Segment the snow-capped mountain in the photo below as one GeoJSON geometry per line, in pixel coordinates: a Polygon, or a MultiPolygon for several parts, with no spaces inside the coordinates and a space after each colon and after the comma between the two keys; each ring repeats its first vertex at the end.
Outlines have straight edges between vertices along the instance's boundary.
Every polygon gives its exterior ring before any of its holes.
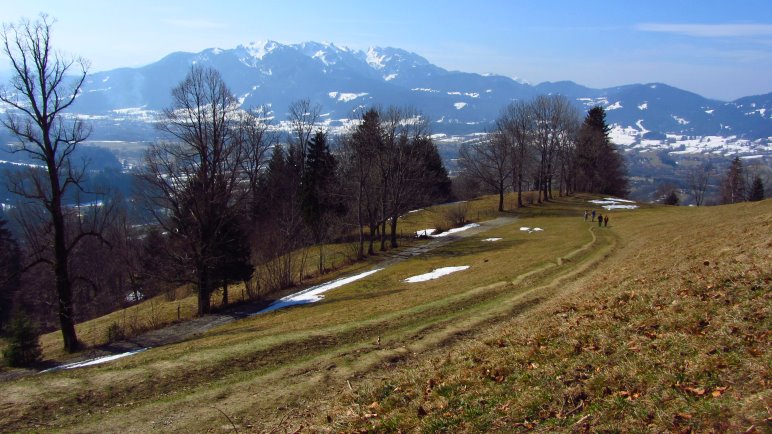
{"type": "Polygon", "coordinates": [[[769,144],[772,133],[772,94],[748,97],[729,102],[713,100],[663,84],[636,84],[604,89],[592,89],[569,81],[531,85],[501,75],[484,75],[444,70],[417,54],[396,48],[371,48],[367,51],[355,50],[329,43],[308,42],[290,45],[270,41],[243,45],[230,49],[209,49],[196,53],[175,52],[154,63],[140,68],[123,68],[90,74],[75,109],[97,122],[94,134],[112,138],[130,131],[153,134],[153,128],[137,128],[138,124],[153,119],[154,112],[170,106],[170,90],[182,80],[192,64],[204,64],[217,68],[244,107],[267,106],[277,122],[283,120],[289,103],[305,98],[322,105],[325,120],[329,126],[343,125],[364,106],[410,105],[419,109],[431,119],[434,132],[449,134],[467,134],[486,130],[505,105],[514,100],[532,98],[538,94],[557,93],[567,96],[583,111],[597,105],[605,106],[609,123],[614,125],[615,138],[623,145],[634,146],[654,140],[680,148],[679,140],[692,140],[696,137],[722,137],[754,144],[766,154],[772,153],[769,144]]]}

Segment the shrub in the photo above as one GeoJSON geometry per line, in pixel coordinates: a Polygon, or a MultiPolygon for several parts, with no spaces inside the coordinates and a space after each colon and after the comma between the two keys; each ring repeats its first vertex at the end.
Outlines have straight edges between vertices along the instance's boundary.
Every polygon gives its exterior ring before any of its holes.
{"type": "Polygon", "coordinates": [[[10,366],[17,367],[28,366],[40,360],[41,356],[41,350],[38,339],[38,334],[36,328],[29,319],[22,315],[18,315],[12,320],[9,332],[8,345],[3,352],[3,356],[6,362],[10,366]]]}
{"type": "Polygon", "coordinates": [[[123,330],[117,322],[112,322],[108,327],[106,331],[106,339],[108,343],[112,343],[121,340],[125,338],[125,334],[123,330]]]}

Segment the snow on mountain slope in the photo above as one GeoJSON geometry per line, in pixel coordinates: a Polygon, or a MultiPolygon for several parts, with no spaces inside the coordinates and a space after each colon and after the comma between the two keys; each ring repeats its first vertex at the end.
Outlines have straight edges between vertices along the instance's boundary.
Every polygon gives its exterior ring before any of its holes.
{"type": "Polygon", "coordinates": [[[715,101],[660,83],[635,84],[603,89],[593,89],[568,81],[532,85],[494,74],[482,75],[442,69],[417,54],[396,48],[373,47],[367,50],[354,50],[331,43],[307,42],[289,45],[273,41],[248,43],[231,49],[214,48],[195,53],[173,53],[152,64],[139,68],[124,68],[90,74],[75,107],[82,114],[106,119],[94,132],[108,131],[117,119],[147,122],[149,115],[166,107],[171,103],[170,90],[182,80],[192,64],[203,64],[218,69],[229,86],[244,107],[270,106],[275,120],[285,119],[284,112],[291,102],[305,97],[322,105],[329,123],[341,126],[354,117],[362,105],[409,105],[419,109],[432,120],[435,132],[452,135],[473,134],[489,128],[504,106],[515,100],[528,100],[540,94],[563,94],[583,112],[597,104],[607,109],[607,121],[614,126],[614,137],[621,146],[642,146],[657,140],[679,152],[701,146],[715,150],[712,140],[692,142],[694,137],[725,137],[727,143],[738,143],[752,151],[766,152],[772,136],[772,94],[746,97],[732,102],[715,101]],[[125,110],[138,107],[141,111],[125,110]],[[687,137],[682,140],[671,137],[687,137]]]}

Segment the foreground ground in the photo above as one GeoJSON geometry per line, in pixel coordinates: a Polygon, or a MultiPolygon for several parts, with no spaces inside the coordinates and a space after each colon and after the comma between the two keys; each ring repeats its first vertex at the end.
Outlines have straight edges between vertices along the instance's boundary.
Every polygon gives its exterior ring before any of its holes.
{"type": "Polygon", "coordinates": [[[582,221],[586,198],[574,198],[517,212],[518,221],[480,233],[395,264],[367,278],[328,293],[323,302],[235,321],[195,338],[96,367],[37,375],[0,383],[0,426],[9,431],[54,429],[74,432],[223,431],[379,431],[470,432],[531,430],[544,431],[770,431],[770,362],[772,239],[772,201],[713,208],[652,208],[613,212],[607,229],[582,221]],[[424,283],[405,283],[405,278],[447,266],[470,266],[467,270],[424,283]],[[544,228],[544,232],[521,232],[521,226],[544,228]]]}

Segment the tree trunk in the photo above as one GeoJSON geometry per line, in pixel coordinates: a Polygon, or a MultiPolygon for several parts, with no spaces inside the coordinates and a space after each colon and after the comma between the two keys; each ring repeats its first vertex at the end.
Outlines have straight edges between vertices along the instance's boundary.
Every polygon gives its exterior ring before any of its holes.
{"type": "Polygon", "coordinates": [[[379,232],[380,240],[380,251],[385,251],[386,249],[386,239],[387,235],[386,230],[386,220],[384,219],[379,226],[380,226],[379,232]]]}
{"type": "Polygon", "coordinates": [[[226,277],[224,280],[223,278],[223,288],[222,307],[223,307],[227,306],[229,302],[228,297],[228,282],[226,277]]]}
{"type": "Polygon", "coordinates": [[[319,275],[324,274],[324,246],[322,242],[319,242],[319,275]]]}
{"type": "Polygon", "coordinates": [[[375,254],[374,249],[374,240],[376,236],[376,233],[378,229],[378,225],[376,223],[375,225],[371,224],[369,226],[370,233],[369,234],[368,255],[373,255],[375,254]]]}
{"type": "MultiPolygon", "coordinates": [[[[57,170],[49,170],[49,177],[52,188],[52,199],[51,210],[54,233],[54,271],[58,301],[58,313],[65,351],[72,353],[80,349],[74,324],[72,300],[72,284],[69,276],[68,261],[68,252],[65,237],[65,225],[61,207],[61,197],[57,170]]],[[[55,167],[55,163],[51,162],[48,167],[55,167]]]]}
{"type": "Polygon", "coordinates": [[[198,272],[198,315],[202,316],[210,313],[210,280],[208,271],[205,267],[201,267],[198,272]]]}
{"type": "Polygon", "coordinates": [[[503,213],[504,209],[504,187],[503,182],[499,182],[499,198],[498,211],[503,213]]]}
{"type": "Polygon", "coordinates": [[[397,236],[397,221],[398,221],[397,217],[393,216],[391,220],[391,229],[390,238],[391,238],[390,242],[391,248],[396,248],[398,247],[397,236]]]}

